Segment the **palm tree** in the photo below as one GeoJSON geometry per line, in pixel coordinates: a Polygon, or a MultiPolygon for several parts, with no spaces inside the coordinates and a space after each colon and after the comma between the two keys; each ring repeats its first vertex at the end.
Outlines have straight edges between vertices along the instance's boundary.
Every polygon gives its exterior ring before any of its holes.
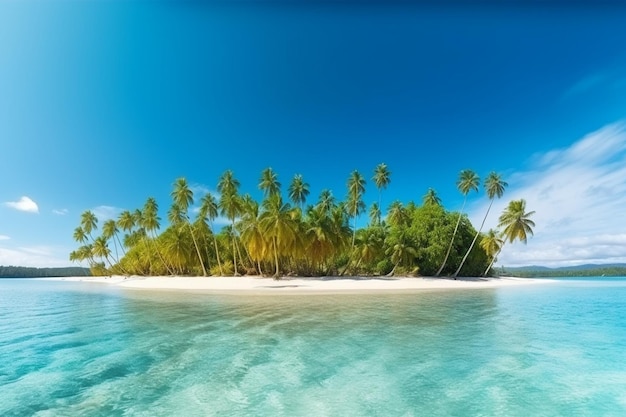
{"type": "Polygon", "coordinates": [[[93,247],[92,251],[94,255],[104,259],[109,264],[110,268],[112,265],[109,257],[111,253],[110,249],[108,247],[106,238],[103,236],[98,236],[94,241],[93,247]]]}
{"type": "Polygon", "coordinates": [[[89,210],[86,211],[81,214],[81,226],[86,235],[88,235],[93,242],[93,238],[91,235],[92,231],[94,231],[97,227],[98,220],[94,214],[94,213],[89,210]]]}
{"type": "Polygon", "coordinates": [[[203,272],[203,276],[207,276],[206,270],[193,230],[192,226],[187,213],[189,206],[193,204],[193,192],[189,187],[185,178],[181,177],[176,180],[174,184],[174,188],[171,194],[173,201],[180,209],[191,233],[192,240],[203,272]]]}
{"type": "Polygon", "coordinates": [[[278,256],[279,250],[284,251],[292,245],[295,240],[295,230],[293,220],[291,216],[291,208],[289,203],[283,203],[282,199],[279,194],[275,194],[268,197],[263,203],[263,212],[260,218],[260,224],[267,238],[271,239],[273,248],[275,264],[275,278],[279,278],[280,272],[279,267],[278,256]]]}
{"type": "Polygon", "coordinates": [[[370,225],[375,226],[379,225],[381,221],[381,211],[379,205],[375,202],[371,204],[370,211],[369,210],[370,225]]]}
{"type": "Polygon", "coordinates": [[[171,269],[169,264],[165,259],[161,252],[159,245],[155,243],[157,237],[156,232],[160,227],[160,218],[158,215],[158,204],[153,197],[149,197],[146,201],[143,208],[140,225],[146,232],[146,248],[150,251],[152,245],[152,249],[156,254],[165,267],[170,275],[174,275],[173,266],[171,269]],[[148,237],[149,234],[152,238],[152,243],[148,237]]]}
{"type": "Polygon", "coordinates": [[[400,227],[406,225],[408,222],[408,215],[406,211],[401,202],[396,200],[390,206],[388,210],[387,221],[391,226],[395,226],[400,227]]]}
{"type": "Polygon", "coordinates": [[[463,266],[477,239],[481,232],[495,198],[496,197],[500,198],[503,194],[505,189],[508,184],[501,179],[500,175],[494,172],[490,172],[486,179],[484,185],[487,195],[490,200],[490,203],[487,211],[479,229],[476,234],[470,246],[457,269],[453,275],[455,279],[463,266]]]}
{"type": "Polygon", "coordinates": [[[451,240],[443,262],[435,276],[439,277],[445,266],[451,251],[462,217],[468,194],[471,190],[478,191],[480,180],[477,174],[471,170],[462,170],[457,181],[457,189],[463,194],[464,198],[461,210],[459,214],[451,240]]]}
{"type": "Polygon", "coordinates": [[[281,183],[278,181],[278,177],[275,171],[270,167],[269,167],[262,171],[260,181],[258,185],[259,189],[263,190],[265,197],[277,194],[280,192],[281,183]]]}
{"type": "Polygon", "coordinates": [[[483,236],[481,240],[480,245],[491,260],[489,265],[483,274],[483,276],[487,274],[493,264],[497,260],[497,256],[501,250],[504,243],[501,233],[494,229],[490,229],[487,234],[483,236]]]}
{"type": "Polygon", "coordinates": [[[423,197],[423,205],[432,205],[441,206],[441,200],[434,189],[433,188],[429,188],[426,193],[423,197]]]}
{"type": "Polygon", "coordinates": [[[503,232],[504,239],[498,250],[484,274],[485,276],[491,268],[501,250],[506,242],[513,243],[516,239],[526,244],[528,235],[533,235],[532,228],[536,225],[530,218],[536,211],[526,212],[526,201],[523,199],[511,201],[500,217],[498,227],[504,227],[503,232]]]}
{"type": "Polygon", "coordinates": [[[259,207],[258,203],[250,198],[243,201],[242,213],[243,212],[241,220],[238,224],[241,229],[241,240],[253,262],[257,264],[258,273],[262,275],[261,262],[267,257],[268,243],[262,227],[259,207]]]}
{"type": "Polygon", "coordinates": [[[389,242],[390,244],[385,253],[389,255],[391,260],[394,265],[388,276],[393,276],[398,266],[404,265],[406,266],[410,264],[410,261],[414,259],[417,255],[417,250],[414,245],[414,244],[403,231],[401,233],[395,236],[390,236],[389,242]]]}
{"type": "Polygon", "coordinates": [[[335,199],[330,190],[326,189],[322,190],[318,199],[317,207],[324,213],[328,215],[335,206],[335,199]]]}
{"type": "Polygon", "coordinates": [[[120,214],[117,221],[118,226],[120,227],[122,231],[126,232],[130,232],[135,225],[135,222],[133,216],[130,211],[126,210],[121,213],[120,214]]]}
{"type": "Polygon", "coordinates": [[[231,170],[227,170],[220,178],[218,185],[218,191],[220,194],[220,200],[218,205],[221,211],[221,214],[225,216],[231,221],[232,233],[232,248],[233,256],[234,274],[238,276],[236,256],[236,235],[235,220],[240,213],[241,209],[241,202],[238,193],[239,181],[235,178],[233,173],[231,170]]]}
{"type": "Polygon", "coordinates": [[[303,178],[301,174],[296,174],[292,180],[288,190],[290,200],[297,206],[302,210],[302,206],[310,192],[308,183],[304,182],[303,178]]]}
{"type": "Polygon", "coordinates": [[[218,213],[218,205],[216,200],[214,196],[209,193],[204,196],[201,200],[201,204],[200,209],[198,215],[202,220],[209,223],[208,226],[212,233],[218,266],[219,267],[220,275],[223,276],[223,271],[219,254],[219,251],[217,243],[217,239],[213,230],[212,225],[213,220],[217,217],[218,213]]]}
{"type": "Polygon", "coordinates": [[[116,239],[118,230],[115,220],[106,220],[103,225],[102,234],[107,241],[112,238],[114,243],[115,255],[115,262],[119,264],[119,256],[116,239]]]}
{"type": "MultiPolygon", "coordinates": [[[[382,200],[381,202],[382,194],[382,190],[387,188],[391,181],[390,177],[391,173],[385,163],[381,163],[377,165],[374,171],[374,175],[372,178],[379,192],[379,196],[378,207],[382,207],[382,200]]],[[[380,224],[380,217],[378,221],[380,224]]]]}
{"type": "Polygon", "coordinates": [[[362,200],[362,196],[365,191],[365,186],[366,182],[363,176],[356,170],[354,170],[349,177],[347,182],[348,194],[348,200],[346,206],[347,212],[349,216],[354,218],[354,224],[352,242],[352,248],[354,247],[356,232],[356,224],[357,216],[364,210],[365,206],[362,200]]]}

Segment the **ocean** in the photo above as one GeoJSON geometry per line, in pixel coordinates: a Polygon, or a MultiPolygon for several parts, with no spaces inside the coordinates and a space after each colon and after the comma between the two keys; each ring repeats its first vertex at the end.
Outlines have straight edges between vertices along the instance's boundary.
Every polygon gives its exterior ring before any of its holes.
{"type": "Polygon", "coordinates": [[[520,416],[626,416],[626,278],[560,280],[544,284],[491,289],[422,291],[403,294],[278,295],[221,295],[175,291],[139,291],[92,283],[19,279],[0,279],[0,416],[520,416]]]}

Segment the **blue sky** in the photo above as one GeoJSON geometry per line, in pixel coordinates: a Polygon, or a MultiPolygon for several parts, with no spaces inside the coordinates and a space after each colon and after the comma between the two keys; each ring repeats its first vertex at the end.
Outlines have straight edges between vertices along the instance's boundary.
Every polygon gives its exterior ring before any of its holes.
{"type": "MultiPolygon", "coordinates": [[[[0,2],[0,256],[0,265],[69,266],[68,253],[76,247],[71,236],[83,210],[95,210],[102,218],[142,206],[148,196],[156,197],[165,220],[173,181],[183,175],[195,188],[197,196],[214,189],[222,171],[233,168],[245,191],[260,198],[257,184],[261,169],[272,166],[285,187],[293,175],[300,172],[310,184],[312,201],[324,187],[343,199],[347,175],[356,168],[369,179],[376,164],[386,162],[392,172],[392,183],[382,196],[384,206],[396,199],[419,201],[429,187],[434,187],[449,210],[458,210],[463,200],[455,185],[459,170],[472,168],[482,177],[492,170],[501,173],[510,186],[486,224],[493,227],[502,208],[513,198],[526,198],[528,209],[536,211],[536,233],[527,246],[516,244],[506,248],[499,259],[506,265],[538,264],[556,266],[584,263],[626,262],[626,148],[626,7],[579,2],[570,7],[556,1],[519,7],[517,2],[422,3],[402,2],[256,2],[97,1],[0,2]]],[[[471,196],[468,215],[477,224],[488,203],[483,192],[471,196]]],[[[369,203],[378,198],[371,180],[364,198],[369,203]]]]}

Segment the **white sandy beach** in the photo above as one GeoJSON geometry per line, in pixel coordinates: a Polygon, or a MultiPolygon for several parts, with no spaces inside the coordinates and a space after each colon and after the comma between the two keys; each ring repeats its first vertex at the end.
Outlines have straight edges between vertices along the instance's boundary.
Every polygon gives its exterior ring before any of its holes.
{"type": "Polygon", "coordinates": [[[204,292],[233,293],[340,293],[379,292],[398,292],[424,290],[441,290],[493,288],[545,283],[551,281],[533,279],[504,277],[498,278],[460,278],[456,280],[449,278],[419,277],[314,277],[284,277],[279,280],[263,277],[145,277],[135,276],[127,277],[119,276],[111,277],[78,277],[56,278],[59,280],[76,281],[107,284],[125,288],[142,290],[196,290],[204,292]]]}

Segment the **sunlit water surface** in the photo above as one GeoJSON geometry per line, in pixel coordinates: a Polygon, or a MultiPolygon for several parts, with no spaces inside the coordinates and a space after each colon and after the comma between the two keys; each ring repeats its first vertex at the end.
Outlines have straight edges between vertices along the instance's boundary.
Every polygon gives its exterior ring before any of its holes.
{"type": "Polygon", "coordinates": [[[473,416],[626,416],[626,279],[598,281],[571,281],[511,288],[420,292],[410,294],[233,296],[175,292],[131,291],[95,284],[33,280],[0,280],[0,416],[473,416]]]}

